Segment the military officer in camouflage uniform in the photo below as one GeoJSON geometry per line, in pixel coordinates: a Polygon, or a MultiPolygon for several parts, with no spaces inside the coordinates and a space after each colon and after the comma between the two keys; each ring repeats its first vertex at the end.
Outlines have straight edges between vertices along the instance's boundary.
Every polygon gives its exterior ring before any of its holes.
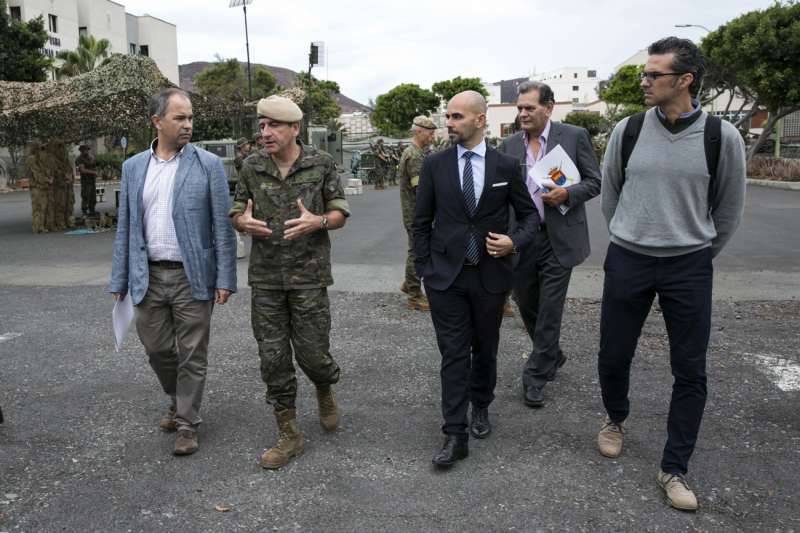
{"type": "Polygon", "coordinates": [[[404,226],[408,236],[408,250],[405,269],[405,279],[401,285],[401,291],[408,295],[408,308],[429,311],[429,305],[426,297],[422,291],[421,284],[415,270],[412,236],[412,224],[416,202],[416,194],[422,163],[434,138],[436,126],[429,117],[422,115],[413,119],[412,126],[413,139],[411,145],[404,150],[400,159],[399,166],[401,206],[404,226]]]}
{"type": "Polygon", "coordinates": [[[374,159],[374,174],[375,178],[374,185],[374,190],[385,190],[385,182],[390,164],[389,160],[390,158],[387,150],[383,143],[383,139],[379,138],[376,143],[373,149],[375,158],[374,159]]]}
{"type": "Polygon", "coordinates": [[[96,180],[98,173],[96,170],[96,163],[90,152],[90,147],[87,145],[79,145],[79,155],[75,161],[75,165],[78,169],[80,175],[81,191],[81,210],[84,215],[94,215],[96,202],[96,180]]]}
{"type": "Polygon", "coordinates": [[[262,378],[267,386],[267,402],[273,406],[279,430],[278,442],[261,456],[261,467],[272,469],[281,468],[303,451],[304,439],[296,424],[295,403],[297,384],[292,358],[293,351],[298,365],[315,385],[321,426],[328,431],[336,430],[339,414],[331,386],[339,380],[340,369],[329,353],[330,313],[327,286],[332,284],[329,231],[343,227],[350,211],[333,160],[328,154],[298,142],[298,136],[303,113],[289,98],[271,96],[259,101],[256,109],[265,148],[245,159],[238,183],[231,214],[234,228],[253,237],[249,268],[249,284],[252,288],[251,318],[254,335],[258,343],[262,378]]]}
{"type": "Polygon", "coordinates": [[[235,146],[236,150],[236,155],[234,161],[234,165],[237,175],[241,170],[243,161],[249,154],[251,150],[251,145],[248,139],[243,137],[243,138],[238,139],[235,146]]]}

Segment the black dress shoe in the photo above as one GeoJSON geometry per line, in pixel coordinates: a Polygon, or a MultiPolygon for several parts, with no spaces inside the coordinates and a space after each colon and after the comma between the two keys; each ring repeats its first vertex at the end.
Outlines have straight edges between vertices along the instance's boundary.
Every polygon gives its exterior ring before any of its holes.
{"type": "Polygon", "coordinates": [[[544,386],[539,386],[531,385],[525,388],[524,402],[527,406],[532,407],[538,408],[544,406],[544,396],[543,392],[544,386]]]}
{"type": "Polygon", "coordinates": [[[439,467],[450,467],[457,461],[465,458],[469,455],[468,446],[468,435],[446,435],[442,448],[436,453],[432,460],[433,464],[439,467]]]}
{"type": "Polygon", "coordinates": [[[489,419],[487,407],[479,408],[473,406],[472,413],[472,417],[470,427],[470,432],[473,437],[480,439],[487,437],[492,431],[491,425],[489,419]]]}
{"type": "Polygon", "coordinates": [[[558,370],[567,362],[567,358],[561,350],[559,350],[558,359],[555,366],[551,370],[547,377],[547,381],[554,381],[558,370]]]}

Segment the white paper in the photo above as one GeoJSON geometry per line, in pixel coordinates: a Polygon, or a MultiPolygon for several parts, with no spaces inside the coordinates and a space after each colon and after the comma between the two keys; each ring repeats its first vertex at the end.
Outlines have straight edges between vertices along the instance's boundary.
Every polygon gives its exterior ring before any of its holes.
{"type": "MultiPolygon", "coordinates": [[[[556,186],[565,188],[575,184],[580,183],[581,179],[580,173],[574,163],[561,145],[557,145],[530,169],[528,173],[529,177],[543,189],[550,189],[556,186]]],[[[562,204],[557,207],[563,216],[569,210],[569,206],[562,204]]]]}
{"type": "Polygon", "coordinates": [[[122,300],[115,301],[112,313],[112,319],[115,345],[115,349],[118,353],[120,348],[129,329],[134,316],[134,312],[132,300],[128,293],[122,300]]]}

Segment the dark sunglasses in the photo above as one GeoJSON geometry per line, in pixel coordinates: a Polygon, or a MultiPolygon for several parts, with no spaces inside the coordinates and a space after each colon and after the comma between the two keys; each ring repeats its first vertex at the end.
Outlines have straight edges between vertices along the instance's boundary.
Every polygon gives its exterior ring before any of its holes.
{"type": "Polygon", "coordinates": [[[690,72],[641,72],[639,75],[640,80],[648,79],[650,81],[654,81],[660,77],[669,76],[678,76],[686,74],[690,74],[690,72]]]}

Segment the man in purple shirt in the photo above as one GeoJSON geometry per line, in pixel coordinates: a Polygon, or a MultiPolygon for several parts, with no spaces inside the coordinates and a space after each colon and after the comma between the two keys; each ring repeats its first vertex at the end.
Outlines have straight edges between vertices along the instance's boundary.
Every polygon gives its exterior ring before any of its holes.
{"type": "Polygon", "coordinates": [[[590,252],[589,239],[584,203],[600,193],[600,171],[589,135],[584,129],[550,120],[555,101],[552,89],[544,83],[530,81],[520,84],[517,103],[519,123],[522,131],[504,140],[499,150],[518,159],[522,167],[528,190],[538,211],[541,222],[533,244],[521,249],[513,277],[513,295],[532,343],[532,350],[523,370],[524,403],[531,407],[542,407],[544,403],[544,386],[554,379],[557,369],[565,363],[566,357],[560,347],[560,332],[563,310],[572,268],[584,261],[590,252]],[[565,188],[553,184],[553,188],[543,189],[528,175],[528,170],[559,144],[575,164],[580,174],[581,182],[565,188]],[[569,209],[562,214],[561,205],[569,209]]]}

